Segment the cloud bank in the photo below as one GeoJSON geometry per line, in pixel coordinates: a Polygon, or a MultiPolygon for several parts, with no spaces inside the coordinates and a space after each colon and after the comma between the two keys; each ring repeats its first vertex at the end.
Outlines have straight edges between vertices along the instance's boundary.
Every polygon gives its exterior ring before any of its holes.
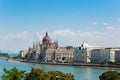
{"type": "MultiPolygon", "coordinates": [[[[52,41],[57,40],[58,40],[60,46],[68,46],[68,45],[76,47],[77,46],[82,46],[80,45],[84,42],[82,41],[87,41],[92,47],[92,45],[109,47],[120,47],[120,28],[116,28],[108,25],[106,24],[108,23],[104,23],[104,25],[107,25],[104,29],[105,30],[99,31],[100,30],[92,31],[86,31],[78,30],[62,29],[52,31],[48,31],[50,38],[51,36],[52,41]]],[[[11,33],[4,35],[0,35],[0,40],[1,38],[0,44],[0,48],[6,50],[19,51],[21,49],[27,49],[31,46],[32,46],[33,41],[38,41],[42,42],[43,37],[45,36],[45,32],[47,31],[43,30],[40,30],[42,31],[35,32],[34,35],[28,31],[24,31],[20,33],[11,33]]]]}

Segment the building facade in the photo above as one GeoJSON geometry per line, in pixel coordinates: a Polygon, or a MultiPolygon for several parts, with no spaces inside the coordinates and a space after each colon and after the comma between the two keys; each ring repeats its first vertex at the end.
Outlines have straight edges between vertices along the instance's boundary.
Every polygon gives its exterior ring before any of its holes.
{"type": "Polygon", "coordinates": [[[69,61],[73,59],[73,55],[74,49],[73,47],[66,47],[62,48],[64,47],[59,47],[58,45],[58,41],[54,41],[53,44],[50,37],[49,38],[47,31],[46,34],[43,39],[42,42],[42,44],[39,43],[41,42],[35,42],[37,43],[33,42],[33,48],[29,48],[28,53],[29,55],[27,59],[32,61],[47,62],[54,62],[59,61],[57,62],[65,61],[69,61]]]}
{"type": "Polygon", "coordinates": [[[20,57],[23,58],[28,54],[28,50],[21,50],[19,53],[20,57]]]}
{"type": "Polygon", "coordinates": [[[28,49],[29,50],[21,50],[20,53],[21,57],[25,57],[26,54],[28,54],[27,60],[31,61],[44,62],[74,62],[72,61],[79,62],[87,63],[94,62],[92,63],[97,62],[116,62],[120,63],[120,48],[108,48],[97,46],[89,46],[87,42],[83,42],[83,43],[80,47],[74,48],[71,46],[63,47],[59,47],[58,45],[58,41],[56,41],[52,42],[50,37],[49,36],[47,32],[46,31],[46,35],[43,38],[42,43],[38,42],[33,42],[33,47],[28,49]]]}
{"type": "Polygon", "coordinates": [[[119,62],[120,60],[120,48],[105,48],[103,49],[93,49],[91,52],[91,62],[119,62]]]}
{"type": "Polygon", "coordinates": [[[120,63],[120,50],[116,50],[115,53],[115,61],[118,63],[120,63]]]}
{"type": "Polygon", "coordinates": [[[73,56],[74,52],[74,48],[69,46],[67,47],[60,47],[56,50],[55,57],[55,61],[60,62],[64,61],[68,62],[71,61],[69,62],[73,61],[74,55],[73,56]]]}
{"type": "Polygon", "coordinates": [[[83,44],[79,47],[75,48],[74,53],[74,61],[78,62],[89,63],[93,60],[94,61],[99,61],[97,60],[102,58],[98,55],[101,55],[98,53],[100,53],[99,49],[104,49],[104,47],[96,46],[89,46],[87,42],[83,42],[83,44]],[[94,52],[94,53],[93,54],[93,52],[94,52]]]}

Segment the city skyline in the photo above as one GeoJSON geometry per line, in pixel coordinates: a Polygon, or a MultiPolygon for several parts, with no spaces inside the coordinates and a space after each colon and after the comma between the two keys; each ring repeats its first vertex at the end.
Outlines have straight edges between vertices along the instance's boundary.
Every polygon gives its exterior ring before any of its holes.
{"type": "Polygon", "coordinates": [[[46,31],[47,30],[52,41],[57,40],[60,46],[69,46],[67,45],[74,46],[79,46],[84,42],[82,41],[86,41],[91,45],[103,46],[114,47],[120,47],[120,10],[119,12],[120,4],[119,6],[120,2],[119,0],[31,0],[27,1],[23,0],[1,0],[0,3],[0,50],[16,51],[17,52],[22,49],[27,49],[31,46],[32,46],[33,41],[42,41],[46,31]]]}

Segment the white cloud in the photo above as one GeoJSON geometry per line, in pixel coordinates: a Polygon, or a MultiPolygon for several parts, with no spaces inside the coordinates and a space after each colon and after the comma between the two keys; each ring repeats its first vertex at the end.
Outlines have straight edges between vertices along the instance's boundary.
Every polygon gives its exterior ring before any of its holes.
{"type": "Polygon", "coordinates": [[[8,39],[26,39],[30,36],[29,33],[30,32],[25,31],[21,33],[14,33],[16,34],[10,33],[5,37],[8,39]]]}
{"type": "Polygon", "coordinates": [[[5,34],[4,35],[0,35],[0,40],[1,38],[0,45],[0,49],[2,50],[13,51],[18,52],[19,50],[28,48],[30,46],[29,42],[31,42],[28,40],[32,40],[30,36],[30,33],[28,31],[24,31],[20,33],[13,33],[15,34],[11,33],[5,34]]]}
{"type": "Polygon", "coordinates": [[[120,21],[120,18],[116,19],[119,21],[120,21]]]}
{"type": "Polygon", "coordinates": [[[107,26],[107,28],[106,26],[107,30],[114,30],[115,28],[111,26],[107,26]]]}
{"type": "MultiPolygon", "coordinates": [[[[116,28],[112,26],[106,26],[102,31],[96,30],[98,31],[88,31],[76,30],[64,29],[56,30],[48,32],[49,35],[53,42],[55,38],[56,39],[57,39],[59,43],[60,46],[65,46],[69,45],[76,46],[81,46],[81,45],[83,41],[87,41],[92,47],[92,45],[105,46],[113,46],[120,47],[120,28],[116,28]]],[[[33,34],[34,33],[30,33],[26,31],[20,33],[16,33],[16,34],[11,33],[7,35],[7,39],[5,35],[0,37],[2,37],[0,42],[0,48],[3,49],[17,50],[24,49],[28,49],[29,46],[32,46],[32,41],[33,43],[35,36],[36,38],[36,40],[40,40],[42,43],[42,40],[45,35],[46,31],[44,29],[44,33],[43,30],[40,31],[33,34]]]]}
{"type": "Polygon", "coordinates": [[[119,39],[120,41],[119,33],[120,35],[120,28],[116,28],[111,26],[109,26],[102,31],[83,31],[77,30],[79,31],[73,31],[68,29],[62,30],[57,30],[52,32],[53,35],[50,36],[54,36],[54,38],[59,40],[61,46],[62,44],[63,46],[66,45],[80,46],[83,41],[85,40],[92,45],[109,46],[107,47],[112,46],[120,46],[120,44],[117,43],[120,43],[119,39]]]}
{"type": "Polygon", "coordinates": [[[108,26],[110,24],[105,22],[103,24],[104,26],[108,26]]]}
{"type": "Polygon", "coordinates": [[[73,31],[69,29],[64,29],[66,30],[58,30],[51,32],[53,34],[51,36],[56,39],[58,39],[61,46],[71,45],[76,46],[80,46],[81,44],[84,40],[91,41],[91,43],[97,40],[98,39],[102,39],[101,36],[100,34],[99,36],[99,32],[95,32],[91,31],[92,32],[86,31],[80,31],[82,30],[73,31]]]}
{"type": "Polygon", "coordinates": [[[0,43],[0,46],[4,46],[4,44],[2,43],[0,43]]]}
{"type": "MultiPolygon", "coordinates": [[[[108,26],[105,28],[109,31],[118,32],[116,31],[120,32],[120,28],[116,28],[112,26],[108,26]]],[[[114,33],[113,32],[113,34],[114,34],[114,33]]]]}
{"type": "Polygon", "coordinates": [[[98,22],[94,22],[91,24],[96,25],[98,24],[98,22]]]}
{"type": "Polygon", "coordinates": [[[42,40],[43,39],[43,35],[39,32],[36,32],[36,37],[37,39],[35,40],[42,40]]]}
{"type": "Polygon", "coordinates": [[[76,35],[74,32],[68,29],[63,29],[65,30],[59,30],[53,31],[52,35],[56,37],[72,37],[76,35]]]}

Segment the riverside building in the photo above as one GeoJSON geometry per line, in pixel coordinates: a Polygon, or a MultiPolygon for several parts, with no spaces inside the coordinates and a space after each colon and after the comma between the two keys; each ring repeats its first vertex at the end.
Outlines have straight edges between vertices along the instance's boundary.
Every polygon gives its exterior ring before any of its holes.
{"type": "Polygon", "coordinates": [[[25,57],[26,53],[28,55],[27,60],[31,61],[42,62],[71,62],[75,61],[76,62],[91,63],[92,61],[92,63],[97,62],[115,62],[120,63],[120,48],[118,47],[107,48],[98,46],[89,46],[87,42],[83,42],[83,44],[79,47],[73,48],[75,47],[70,46],[64,47],[59,47],[58,42],[59,41],[56,41],[52,42],[50,37],[49,36],[47,32],[46,33],[46,34],[43,39],[42,42],[43,43],[37,42],[33,42],[33,47],[28,49],[29,50],[21,50],[20,52],[21,58],[25,57]]]}
{"type": "MultiPolygon", "coordinates": [[[[97,49],[103,49],[105,47],[93,46],[89,46],[87,42],[83,42],[83,43],[80,47],[76,48],[75,47],[74,56],[74,61],[79,62],[90,63],[92,59],[91,54],[92,54],[92,50],[97,49]]],[[[96,54],[95,56],[97,56],[96,54]]],[[[93,58],[94,58],[94,57],[93,56],[93,58]]]]}
{"type": "Polygon", "coordinates": [[[20,57],[23,58],[28,54],[28,50],[21,50],[19,53],[20,57]]]}
{"type": "Polygon", "coordinates": [[[58,41],[56,41],[52,42],[50,36],[49,38],[47,31],[46,34],[43,39],[42,42],[42,44],[39,43],[41,42],[35,42],[37,43],[33,42],[33,47],[31,48],[29,48],[28,53],[28,58],[27,59],[31,61],[47,62],[64,62],[62,61],[66,62],[69,61],[73,61],[73,59],[74,55],[73,57],[74,48],[72,46],[64,47],[59,47],[58,45],[58,41]]]}
{"type": "Polygon", "coordinates": [[[82,42],[84,43],[80,46],[81,47],[75,48],[74,53],[74,61],[77,62],[81,62],[88,63],[93,62],[91,63],[98,62],[106,62],[104,63],[111,62],[115,62],[120,63],[120,48],[118,47],[112,48],[108,48],[97,46],[89,46],[86,42],[82,42]]]}
{"type": "Polygon", "coordinates": [[[91,55],[91,62],[115,62],[120,63],[120,48],[106,48],[102,49],[96,49],[92,50],[91,55]]]}

